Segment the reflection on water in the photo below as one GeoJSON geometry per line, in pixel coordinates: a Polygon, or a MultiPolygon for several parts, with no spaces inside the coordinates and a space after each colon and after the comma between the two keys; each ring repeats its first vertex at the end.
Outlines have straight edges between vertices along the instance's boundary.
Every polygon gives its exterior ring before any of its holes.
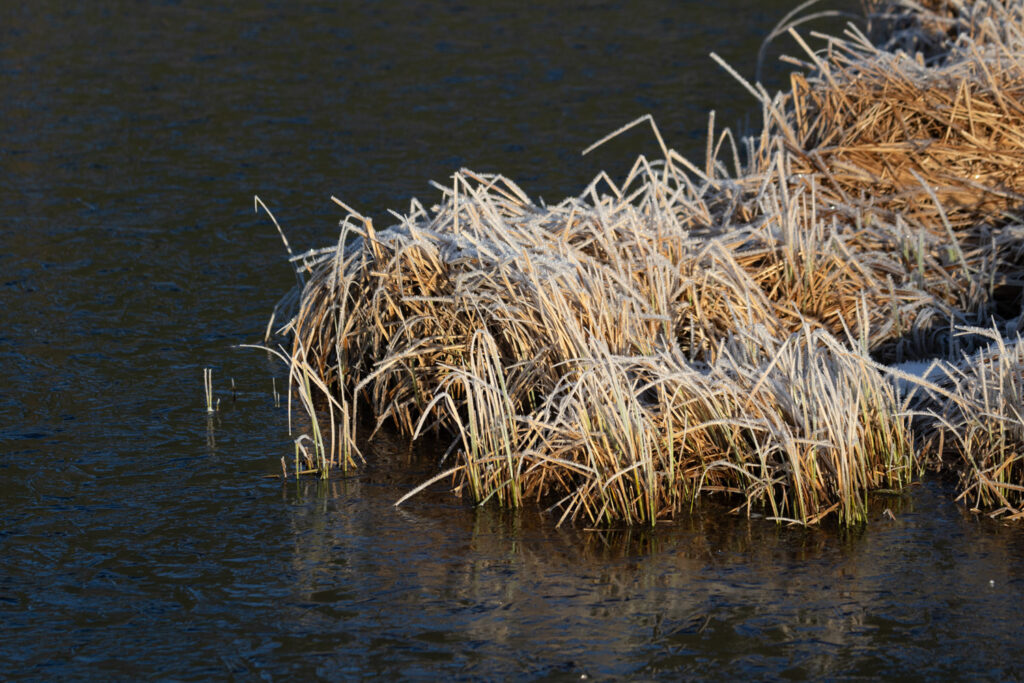
{"type": "Polygon", "coordinates": [[[348,641],[329,661],[358,661],[358,669],[409,675],[428,658],[441,657],[456,671],[490,677],[511,671],[527,675],[582,673],[647,677],[686,674],[722,677],[886,675],[912,671],[923,677],[974,674],[1013,676],[1015,663],[998,657],[1021,638],[1016,605],[1022,594],[1020,538],[1016,531],[964,516],[947,502],[950,490],[931,482],[899,500],[894,521],[879,514],[869,531],[841,536],[830,530],[789,529],[703,509],[685,523],[652,530],[589,531],[556,527],[538,515],[454,508],[438,500],[391,511],[372,520],[344,514],[364,491],[340,481],[321,486],[312,482],[288,494],[306,502],[293,509],[295,588],[328,623],[343,613],[348,641]],[[381,603],[400,606],[394,611],[379,609],[381,603]]]}
{"type": "Polygon", "coordinates": [[[388,678],[608,678],[872,676],[1020,678],[1023,532],[965,515],[942,486],[931,482],[903,497],[879,500],[868,529],[852,533],[791,529],[726,514],[709,501],[687,521],[646,531],[560,528],[536,509],[516,514],[469,509],[443,492],[429,492],[396,509],[392,502],[432,473],[429,460],[383,433],[367,448],[370,464],[348,478],[280,482],[280,459],[294,457],[287,408],[273,397],[284,385],[281,367],[264,354],[234,346],[260,339],[273,305],[294,282],[278,234],[252,207],[253,193],[268,201],[298,250],[337,239],[332,193],[386,223],[385,208],[434,199],[427,180],[442,180],[460,165],[505,173],[548,201],[576,192],[601,168],[619,174],[655,143],[639,131],[582,159],[577,152],[623,123],[651,111],[671,144],[700,159],[706,109],[717,108],[719,123],[739,120],[753,103],[705,57],[713,49],[750,75],[761,37],[795,2],[562,2],[134,3],[78,4],[43,0],[0,7],[0,363],[0,678],[61,679],[388,678]],[[206,415],[201,369],[212,366],[220,411],[206,415]]]}

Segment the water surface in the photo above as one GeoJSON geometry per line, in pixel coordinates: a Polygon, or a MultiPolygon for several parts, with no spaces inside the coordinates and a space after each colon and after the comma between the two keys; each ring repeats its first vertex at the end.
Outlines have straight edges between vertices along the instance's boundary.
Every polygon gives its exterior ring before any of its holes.
{"type": "Polygon", "coordinates": [[[651,112],[670,143],[700,162],[707,110],[742,126],[754,103],[705,56],[713,49],[750,76],[761,39],[792,2],[559,2],[525,10],[522,3],[139,3],[115,1],[76,6],[46,0],[0,7],[0,506],[0,677],[38,679],[351,678],[379,674],[394,678],[743,678],[892,676],[1018,678],[1024,537],[1020,530],[976,518],[952,503],[951,489],[932,481],[899,498],[880,500],[867,530],[791,530],[705,506],[691,518],[650,531],[562,529],[536,510],[517,515],[467,508],[445,495],[429,494],[395,510],[393,500],[430,474],[428,461],[388,435],[365,446],[372,465],[348,478],[283,483],[271,477],[293,452],[286,405],[274,402],[284,370],[266,355],[236,345],[260,340],[274,304],[294,282],[280,238],[266,217],[253,212],[254,193],[269,204],[297,250],[332,243],[340,213],[328,198],[334,193],[385,226],[388,210],[438,198],[428,180],[444,181],[458,167],[504,172],[533,196],[553,201],[577,192],[601,169],[621,176],[637,154],[657,152],[651,133],[638,129],[585,158],[579,151],[627,121],[651,112]],[[208,418],[201,393],[203,367],[212,367],[220,411],[208,418]]]}

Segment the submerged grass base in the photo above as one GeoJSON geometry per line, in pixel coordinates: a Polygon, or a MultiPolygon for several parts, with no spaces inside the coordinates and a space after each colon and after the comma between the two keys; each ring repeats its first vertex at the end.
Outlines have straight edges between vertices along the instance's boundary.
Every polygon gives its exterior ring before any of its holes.
{"type": "Polygon", "coordinates": [[[869,490],[901,488],[928,465],[959,471],[964,494],[974,505],[1017,516],[1024,508],[1024,466],[1017,455],[1024,444],[1024,351],[1004,341],[1019,320],[1024,226],[1015,214],[1024,187],[1024,23],[1019,3],[987,0],[969,6],[940,3],[930,9],[873,3],[868,34],[854,28],[802,62],[789,91],[773,97],[751,85],[762,106],[763,131],[740,142],[709,124],[708,157],[699,167],[662,144],[662,159],[639,158],[621,186],[602,174],[581,193],[554,206],[537,206],[509,179],[462,170],[430,210],[416,202],[397,224],[383,231],[349,208],[337,245],[296,258],[309,278],[297,295],[298,313],[280,330],[291,339],[291,379],[320,434],[308,463],[323,472],[359,460],[354,427],[363,409],[415,439],[427,430],[453,439],[438,476],[475,501],[516,507],[539,500],[567,519],[594,524],[648,524],[683,513],[705,493],[727,495],[778,520],[814,523],[832,515],[845,525],[864,521],[869,490]],[[944,361],[923,378],[885,364],[930,356],[944,361]],[[317,420],[317,395],[328,416],[317,420]]]}

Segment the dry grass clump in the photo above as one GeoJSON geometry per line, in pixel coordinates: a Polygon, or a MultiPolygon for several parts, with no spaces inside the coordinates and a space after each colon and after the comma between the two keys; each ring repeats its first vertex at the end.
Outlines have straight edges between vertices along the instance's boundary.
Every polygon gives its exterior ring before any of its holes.
{"type": "MultiPolygon", "coordinates": [[[[738,145],[728,130],[715,135],[712,116],[705,165],[697,167],[662,143],[663,159],[640,158],[621,184],[602,174],[579,195],[552,206],[538,206],[506,177],[460,171],[429,210],[417,202],[386,231],[349,208],[338,244],[296,258],[311,278],[303,285],[297,313],[282,330],[291,336],[292,381],[315,425],[327,418],[331,439],[316,438],[319,469],[358,460],[355,426],[364,410],[415,439],[427,430],[452,437],[438,477],[477,503],[494,500],[511,507],[541,500],[568,519],[594,524],[650,524],[682,513],[704,493],[729,496],[776,519],[813,523],[831,515],[846,525],[865,520],[868,491],[903,486],[919,468],[906,409],[877,362],[947,353],[954,347],[953,326],[995,319],[1005,329],[1024,281],[1020,258],[1022,225],[1013,215],[1024,189],[1024,52],[1018,30],[993,27],[991,19],[1012,11],[993,1],[990,18],[976,12],[926,59],[875,47],[855,29],[809,61],[788,92],[774,97],[751,85],[763,105],[764,131],[738,145]]],[[[982,506],[996,503],[1015,514],[1024,482],[1007,446],[993,446],[1001,403],[968,396],[992,396],[994,360],[935,394],[963,398],[932,412],[943,426],[925,450],[942,452],[959,443],[959,461],[972,464],[963,484],[982,506]]],[[[916,9],[917,31],[946,21],[946,4],[934,11],[916,9]]]]}
{"type": "Polygon", "coordinates": [[[867,490],[898,487],[912,476],[911,438],[905,420],[893,417],[898,408],[894,390],[866,359],[848,351],[826,333],[807,329],[780,342],[761,331],[723,343],[717,362],[709,366],[694,365],[676,350],[649,356],[615,356],[593,340],[594,356],[565,374],[543,402],[528,415],[516,414],[494,340],[482,331],[471,342],[473,357],[467,370],[455,370],[448,388],[457,383],[458,392],[438,394],[458,432],[456,465],[440,476],[456,475],[457,486],[479,503],[494,498],[516,507],[527,499],[552,502],[564,519],[581,519],[591,524],[649,523],[675,515],[693,505],[701,491],[740,494],[751,509],[766,509],[773,518],[813,523],[834,512],[844,524],[864,520],[867,490]]]}
{"type": "MultiPolygon", "coordinates": [[[[837,217],[845,252],[833,268],[840,273],[851,252],[864,264],[864,289],[853,279],[850,288],[860,290],[872,311],[882,311],[899,291],[893,316],[876,316],[869,334],[877,357],[893,360],[950,351],[950,324],[984,324],[994,315],[1007,318],[1017,315],[1024,273],[1021,261],[1019,208],[1024,198],[1024,23],[1021,4],[992,1],[956,4],[960,31],[940,43],[942,58],[927,61],[918,54],[880,48],[852,26],[844,39],[831,37],[824,51],[815,54],[795,35],[810,57],[791,78],[791,91],[772,97],[758,87],[749,87],[763,104],[765,132],[748,141],[748,163],[737,176],[748,185],[776,172],[781,163],[792,188],[812,183],[820,218],[837,217]],[[780,161],[780,146],[788,155],[780,161]]],[[[934,11],[891,3],[875,6],[876,14],[909,17],[918,22],[942,22],[946,4],[934,11]]],[[[740,200],[737,213],[745,221],[779,214],[740,200]]]]}
{"type": "Polygon", "coordinates": [[[669,151],[656,165],[640,161],[622,188],[605,179],[582,196],[552,207],[536,207],[503,177],[460,173],[441,204],[428,211],[417,205],[398,225],[378,233],[367,218],[352,215],[338,246],[306,255],[304,269],[313,273],[289,329],[293,334],[293,362],[318,379],[352,422],[361,403],[412,437],[428,429],[453,435],[450,467],[441,475],[474,500],[519,506],[526,500],[549,501],[567,518],[596,524],[656,522],[685,510],[702,491],[740,494],[751,508],[765,509],[774,517],[812,523],[833,512],[845,523],[864,519],[866,491],[906,481],[912,467],[910,440],[893,391],[864,354],[846,349],[826,328],[857,320],[859,265],[843,265],[833,250],[843,238],[833,223],[814,222],[815,202],[780,195],[781,174],[754,201],[767,207],[785,201],[793,205],[776,219],[745,226],[716,226],[706,202],[715,189],[686,183],[675,154],[669,151]]]}
{"type": "Polygon", "coordinates": [[[538,476],[562,509],[564,518],[583,516],[589,523],[650,522],[673,515],[693,504],[701,491],[742,495],[748,508],[765,510],[776,519],[790,518],[811,524],[834,512],[843,524],[864,520],[867,490],[900,486],[912,475],[911,439],[903,419],[893,419],[897,406],[894,390],[865,359],[845,348],[825,332],[805,328],[781,341],[760,329],[730,339],[718,348],[715,361],[706,366],[690,363],[680,353],[669,351],[646,357],[601,355],[565,377],[541,409],[534,447],[543,446],[536,456],[538,476]]]}
{"type": "Polygon", "coordinates": [[[799,174],[827,168],[825,176],[837,198],[848,204],[859,202],[940,231],[949,225],[978,242],[988,235],[972,235],[980,219],[1001,218],[1001,213],[1019,205],[1024,192],[1024,62],[1024,43],[984,45],[965,37],[955,49],[958,57],[939,66],[926,66],[907,53],[882,51],[856,36],[849,40],[834,42],[826,59],[817,59],[818,72],[809,79],[797,73],[792,78],[793,133],[801,161],[793,169],[799,174]]]}
{"type": "Polygon", "coordinates": [[[1011,341],[1004,340],[997,331],[977,331],[993,340],[991,346],[954,364],[946,363],[941,366],[941,378],[936,381],[943,394],[931,396],[942,406],[925,413],[927,439],[923,442],[923,454],[940,459],[940,465],[958,476],[962,492],[960,497],[969,501],[974,509],[989,509],[992,515],[1013,518],[1024,518],[1024,345],[1018,335],[1011,341]]]}

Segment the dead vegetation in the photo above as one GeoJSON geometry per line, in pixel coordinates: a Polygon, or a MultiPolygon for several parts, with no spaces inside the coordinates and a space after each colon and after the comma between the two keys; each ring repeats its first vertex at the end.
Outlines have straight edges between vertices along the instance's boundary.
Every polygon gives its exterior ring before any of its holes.
{"type": "Polygon", "coordinates": [[[991,0],[973,3],[871,4],[868,31],[853,28],[815,53],[807,48],[787,92],[771,96],[758,86],[748,86],[761,105],[764,130],[741,141],[710,123],[705,163],[693,164],[662,143],[662,159],[640,158],[621,185],[602,174],[580,194],[553,206],[537,206],[509,179],[461,170],[431,209],[415,202],[394,226],[379,230],[349,207],[337,245],[296,258],[308,278],[298,296],[298,312],[285,326],[292,380],[315,424],[330,427],[310,465],[322,471],[359,460],[354,428],[363,410],[413,438],[428,430],[453,439],[437,475],[472,500],[516,507],[539,500],[566,518],[593,524],[649,524],[681,514],[705,494],[729,496],[776,519],[812,524],[832,514],[845,525],[865,520],[868,491],[902,487],[928,462],[960,472],[964,493],[977,506],[1018,515],[1024,502],[1024,478],[1015,452],[1024,439],[1020,408],[1022,356],[1000,340],[1016,328],[1022,286],[1020,200],[1024,192],[1024,23],[1018,3],[991,0]],[[961,361],[940,383],[921,380],[916,396],[902,397],[887,363],[929,356],[961,361]]]}

